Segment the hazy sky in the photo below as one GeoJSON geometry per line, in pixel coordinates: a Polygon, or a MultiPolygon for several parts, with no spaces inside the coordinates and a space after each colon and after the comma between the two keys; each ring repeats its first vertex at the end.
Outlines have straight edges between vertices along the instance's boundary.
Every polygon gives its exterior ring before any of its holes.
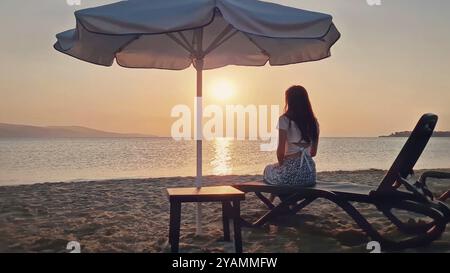
{"type": "MultiPolygon", "coordinates": [[[[234,87],[234,94],[225,102],[235,104],[283,104],[283,91],[292,84],[302,84],[308,89],[324,136],[375,136],[401,130],[409,130],[423,112],[434,112],[440,116],[439,130],[450,130],[450,16],[450,0],[382,0],[382,6],[372,7],[363,0],[282,0],[276,2],[293,6],[332,14],[343,38],[333,47],[331,58],[319,62],[280,67],[249,68],[245,67],[229,67],[205,72],[205,104],[218,102],[212,91],[220,82],[227,82],[234,87]]],[[[0,48],[0,122],[39,125],[79,125],[121,132],[136,132],[169,135],[172,122],[170,111],[175,104],[192,104],[195,91],[195,72],[192,68],[178,72],[171,71],[126,69],[115,66],[109,68],[101,67],[82,62],[57,52],[52,47],[55,41],[54,34],[74,27],[74,10],[116,1],[81,0],[81,6],[68,6],[65,0],[1,0],[0,5],[0,31],[2,35],[0,48]]]]}

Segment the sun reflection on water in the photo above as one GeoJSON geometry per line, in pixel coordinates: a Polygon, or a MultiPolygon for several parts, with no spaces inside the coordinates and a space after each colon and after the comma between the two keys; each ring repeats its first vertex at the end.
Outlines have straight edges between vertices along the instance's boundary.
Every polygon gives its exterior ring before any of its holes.
{"type": "Polygon", "coordinates": [[[214,149],[214,157],[210,163],[212,170],[213,175],[228,175],[232,173],[232,170],[230,150],[232,143],[232,138],[216,138],[213,145],[214,149]]]}

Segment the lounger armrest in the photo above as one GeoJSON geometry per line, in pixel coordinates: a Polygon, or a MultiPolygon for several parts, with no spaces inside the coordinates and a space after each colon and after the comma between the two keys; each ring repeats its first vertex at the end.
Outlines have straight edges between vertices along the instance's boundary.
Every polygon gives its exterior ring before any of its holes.
{"type": "Polygon", "coordinates": [[[426,183],[426,181],[428,178],[445,179],[450,179],[450,173],[434,171],[428,171],[424,173],[423,173],[419,179],[419,182],[424,183],[426,183]]]}
{"type": "MultiPolygon", "coordinates": [[[[428,178],[443,179],[450,179],[450,173],[435,171],[428,171],[424,173],[423,173],[419,179],[420,180],[416,183],[423,185],[426,189],[427,187],[427,186],[426,182],[428,178]]],[[[439,197],[435,198],[438,200],[444,202],[448,199],[450,198],[450,190],[446,192],[439,197]]]]}

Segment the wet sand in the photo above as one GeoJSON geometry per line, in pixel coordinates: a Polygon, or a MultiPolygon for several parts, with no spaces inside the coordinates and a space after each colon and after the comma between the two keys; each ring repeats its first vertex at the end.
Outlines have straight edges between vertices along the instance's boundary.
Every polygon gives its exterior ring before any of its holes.
{"type": "MultiPolygon", "coordinates": [[[[67,252],[66,246],[69,241],[80,241],[82,252],[169,252],[168,238],[169,205],[165,189],[169,187],[178,187],[193,186],[194,178],[171,177],[166,178],[96,181],[65,183],[50,183],[0,187],[0,252],[67,252]]],[[[368,240],[364,234],[343,211],[327,201],[318,200],[295,216],[282,217],[272,223],[256,229],[243,228],[244,252],[367,252],[366,247],[368,240]]],[[[222,242],[221,206],[217,204],[204,205],[204,236],[195,236],[194,212],[196,207],[192,204],[184,204],[182,210],[180,248],[182,252],[233,252],[233,243],[222,242]]],[[[368,170],[364,171],[353,171],[323,172],[318,174],[319,179],[325,181],[345,181],[376,186],[384,174],[382,170],[368,170]]],[[[381,232],[395,239],[401,238],[395,228],[371,206],[360,205],[360,209],[381,232]]],[[[205,185],[223,185],[262,179],[261,176],[205,176],[205,185]]],[[[254,218],[265,213],[265,207],[250,193],[242,206],[243,218],[254,218]]],[[[407,250],[407,252],[450,252],[450,226],[439,240],[427,247],[407,250]]],[[[435,192],[440,193],[450,188],[450,181],[436,181],[430,183],[435,192]]],[[[401,215],[403,219],[418,221],[417,215],[401,215]]]]}

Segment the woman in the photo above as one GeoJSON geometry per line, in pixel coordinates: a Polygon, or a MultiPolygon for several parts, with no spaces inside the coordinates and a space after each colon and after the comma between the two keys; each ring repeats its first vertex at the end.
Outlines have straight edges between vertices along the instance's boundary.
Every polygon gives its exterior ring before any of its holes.
{"type": "Polygon", "coordinates": [[[301,86],[292,86],[286,91],[285,98],[286,101],[285,112],[279,119],[277,129],[279,129],[279,142],[277,152],[278,164],[268,165],[264,171],[264,181],[269,184],[274,185],[289,185],[312,186],[316,184],[316,172],[315,163],[313,159],[317,153],[319,137],[319,126],[311,105],[306,89],[301,86]]]}

